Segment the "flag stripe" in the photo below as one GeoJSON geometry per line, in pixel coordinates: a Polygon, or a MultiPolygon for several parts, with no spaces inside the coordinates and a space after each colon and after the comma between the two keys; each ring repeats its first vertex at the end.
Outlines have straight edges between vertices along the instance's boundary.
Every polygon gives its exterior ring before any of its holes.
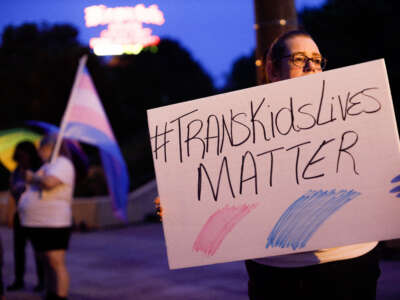
{"type": "Polygon", "coordinates": [[[91,79],[89,74],[86,69],[85,67],[82,73],[82,75],[78,84],[78,88],[81,89],[86,89],[91,91],[95,90],[95,87],[91,79]]]}
{"type": "Polygon", "coordinates": [[[99,113],[100,114],[104,115],[105,120],[106,119],[106,115],[102,105],[99,105],[98,100],[98,96],[92,91],[91,91],[84,89],[77,89],[78,92],[79,90],[79,94],[75,97],[72,99],[76,99],[70,104],[73,105],[78,105],[87,107],[99,113]]]}
{"type": "Polygon", "coordinates": [[[68,122],[77,122],[88,125],[94,127],[103,132],[111,139],[115,142],[115,139],[111,129],[107,121],[104,116],[93,110],[87,107],[79,105],[72,105],[68,118],[68,122]]]}
{"type": "Polygon", "coordinates": [[[82,142],[96,146],[98,146],[102,149],[107,152],[111,155],[119,157],[121,156],[118,145],[116,144],[114,140],[110,139],[108,135],[101,131],[96,128],[89,125],[76,122],[69,122],[66,127],[64,135],[65,137],[79,140],[82,142]]]}

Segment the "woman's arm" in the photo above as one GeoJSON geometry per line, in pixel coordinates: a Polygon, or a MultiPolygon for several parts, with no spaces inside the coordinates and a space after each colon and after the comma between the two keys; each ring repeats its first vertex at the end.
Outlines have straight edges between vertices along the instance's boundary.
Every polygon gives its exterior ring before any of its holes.
{"type": "Polygon", "coordinates": [[[46,190],[50,190],[63,183],[61,180],[54,176],[48,175],[50,176],[43,175],[43,176],[36,174],[29,170],[25,172],[25,178],[28,183],[40,186],[41,188],[46,190]]]}

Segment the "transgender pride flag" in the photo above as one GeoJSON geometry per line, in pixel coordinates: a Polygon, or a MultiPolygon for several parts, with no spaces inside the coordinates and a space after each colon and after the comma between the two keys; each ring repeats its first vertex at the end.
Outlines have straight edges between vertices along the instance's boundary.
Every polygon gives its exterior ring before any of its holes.
{"type": "MultiPolygon", "coordinates": [[[[116,216],[126,220],[126,212],[127,196],[129,189],[129,178],[126,165],[102,105],[90,76],[85,67],[87,57],[85,56],[80,59],[79,65],[74,84],[68,104],[62,120],[59,137],[63,136],[68,138],[72,138],[98,147],[106,177],[109,191],[112,199],[113,208],[116,216]]],[[[58,154],[59,145],[56,145],[54,156],[58,154]]]]}

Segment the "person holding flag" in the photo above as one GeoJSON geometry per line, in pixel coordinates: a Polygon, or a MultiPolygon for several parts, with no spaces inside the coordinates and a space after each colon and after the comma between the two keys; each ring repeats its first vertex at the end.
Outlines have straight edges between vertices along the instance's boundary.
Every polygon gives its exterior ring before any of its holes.
{"type": "Polygon", "coordinates": [[[39,149],[39,154],[45,164],[35,173],[29,170],[25,171],[25,180],[28,185],[26,190],[21,196],[18,207],[22,225],[36,252],[41,255],[45,264],[45,281],[47,293],[45,300],[65,299],[67,298],[69,286],[69,276],[66,265],[65,258],[69,243],[72,223],[72,203],[75,180],[75,169],[70,157],[66,144],[61,142],[59,150],[60,155],[50,161],[57,139],[57,135],[53,134],[44,137],[41,141],[39,149]]]}
{"type": "Polygon", "coordinates": [[[87,56],[85,55],[80,60],[70,97],[60,125],[57,135],[52,134],[47,136],[42,140],[39,152],[42,158],[46,162],[37,173],[27,172],[26,179],[30,186],[21,198],[20,205],[22,224],[27,227],[33,246],[46,254],[49,278],[47,299],[66,299],[69,285],[69,277],[65,262],[65,256],[70,235],[70,228],[72,220],[71,205],[74,187],[75,170],[64,139],[79,141],[98,147],[105,173],[115,216],[126,221],[126,207],[129,188],[129,178],[125,162],[91,78],[85,67],[87,56]]]}

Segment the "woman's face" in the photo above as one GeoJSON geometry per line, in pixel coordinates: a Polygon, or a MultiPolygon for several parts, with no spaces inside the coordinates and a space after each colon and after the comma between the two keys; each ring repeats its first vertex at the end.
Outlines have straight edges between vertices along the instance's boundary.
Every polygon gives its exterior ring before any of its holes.
{"type": "Polygon", "coordinates": [[[300,67],[294,64],[289,56],[293,54],[298,53],[302,54],[309,58],[321,58],[321,55],[319,51],[318,47],[314,41],[310,38],[305,36],[295,36],[285,41],[286,48],[286,52],[282,54],[283,58],[281,60],[281,66],[279,70],[275,70],[270,77],[271,81],[273,82],[302,76],[317,73],[323,71],[312,62],[313,61],[308,60],[304,67],[300,67]]]}
{"type": "Polygon", "coordinates": [[[19,166],[23,168],[24,169],[28,169],[30,166],[31,162],[31,158],[28,152],[21,150],[20,150],[16,153],[15,158],[15,159],[19,166]]]}
{"type": "Polygon", "coordinates": [[[52,155],[53,145],[49,144],[47,144],[42,146],[41,146],[38,151],[39,155],[44,162],[46,162],[50,161],[51,155],[52,155]]]}

